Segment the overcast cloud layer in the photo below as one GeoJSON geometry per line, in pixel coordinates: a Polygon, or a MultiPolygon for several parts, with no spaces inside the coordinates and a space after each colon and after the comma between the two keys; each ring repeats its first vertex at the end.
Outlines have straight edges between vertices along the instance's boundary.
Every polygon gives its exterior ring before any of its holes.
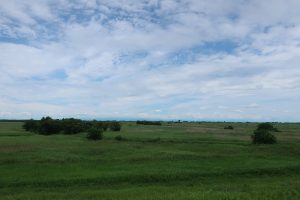
{"type": "Polygon", "coordinates": [[[262,121],[300,121],[300,0],[294,0],[173,0],[80,0],[76,1],[54,0],[1,0],[0,5],[0,118],[38,118],[42,116],[120,119],[167,119],[262,121]]]}

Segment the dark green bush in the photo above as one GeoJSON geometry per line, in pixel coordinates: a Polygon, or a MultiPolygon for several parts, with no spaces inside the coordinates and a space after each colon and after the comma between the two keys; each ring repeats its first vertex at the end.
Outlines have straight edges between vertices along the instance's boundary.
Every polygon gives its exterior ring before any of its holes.
{"type": "Polygon", "coordinates": [[[63,119],[61,122],[62,129],[64,134],[74,134],[79,133],[84,131],[84,123],[79,119],[70,118],[68,119],[63,119]]]}
{"type": "Polygon", "coordinates": [[[252,143],[255,144],[272,144],[277,143],[277,141],[276,137],[267,130],[263,129],[261,130],[255,130],[252,136],[251,135],[252,141],[252,143]]]}
{"type": "Polygon", "coordinates": [[[147,121],[143,120],[145,121],[137,121],[136,124],[139,125],[161,125],[163,124],[159,121],[147,121]]]}
{"type": "Polygon", "coordinates": [[[112,131],[119,131],[121,130],[121,126],[120,122],[112,121],[114,122],[104,121],[95,121],[97,120],[89,121],[83,121],[79,119],[71,118],[62,119],[62,120],[57,119],[53,119],[50,117],[44,117],[40,120],[33,120],[33,119],[25,121],[23,127],[26,131],[31,131],[36,132],[40,134],[47,135],[62,133],[67,134],[74,134],[82,132],[87,131],[92,128],[100,129],[105,132],[108,128],[112,131]]]}
{"type": "Polygon", "coordinates": [[[93,127],[89,129],[87,133],[87,139],[94,140],[102,140],[103,138],[103,130],[98,128],[93,127]]]}
{"type": "Polygon", "coordinates": [[[110,130],[113,131],[120,131],[121,129],[121,124],[118,122],[111,122],[109,128],[110,126],[110,130]]]}
{"type": "Polygon", "coordinates": [[[95,121],[92,121],[93,126],[97,128],[103,129],[103,131],[105,131],[110,127],[110,123],[105,121],[99,121],[93,120],[95,121]]]}
{"type": "Polygon", "coordinates": [[[119,141],[123,141],[128,140],[120,135],[119,135],[115,137],[115,140],[119,141]]]}
{"type": "Polygon", "coordinates": [[[102,122],[102,128],[104,131],[108,131],[106,130],[108,129],[110,125],[109,122],[104,122],[106,121],[102,122]]]}
{"type": "Polygon", "coordinates": [[[40,120],[39,124],[39,128],[38,133],[44,135],[48,135],[55,134],[59,133],[62,129],[62,128],[61,124],[59,120],[54,120],[50,117],[44,117],[40,120]]]}
{"type": "Polygon", "coordinates": [[[278,132],[280,131],[276,128],[274,127],[273,126],[272,124],[268,122],[266,122],[258,124],[257,129],[258,130],[266,130],[278,132]]]}
{"type": "Polygon", "coordinates": [[[83,127],[84,131],[88,131],[91,127],[94,127],[94,125],[93,121],[83,121],[83,127]]]}
{"type": "Polygon", "coordinates": [[[227,125],[229,126],[225,126],[224,129],[228,129],[233,130],[235,128],[231,125],[227,125]]]}
{"type": "Polygon", "coordinates": [[[23,125],[23,127],[26,131],[37,132],[39,128],[39,122],[35,120],[31,119],[26,121],[25,121],[23,125]]]}

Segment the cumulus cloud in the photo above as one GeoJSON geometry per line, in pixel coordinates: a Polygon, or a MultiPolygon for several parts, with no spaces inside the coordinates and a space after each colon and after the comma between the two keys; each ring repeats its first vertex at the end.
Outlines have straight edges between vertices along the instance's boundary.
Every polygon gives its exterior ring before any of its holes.
{"type": "Polygon", "coordinates": [[[300,17],[299,13],[300,3],[295,0],[278,0],[270,2],[254,0],[248,1],[240,0],[236,1],[230,0],[205,1],[189,0],[174,1],[164,0],[88,1],[84,0],[70,1],[66,0],[46,1],[22,1],[15,0],[0,2],[0,118],[24,118],[51,115],[55,117],[66,117],[131,119],[135,118],[156,119],[226,120],[281,121],[299,121],[300,69],[298,65],[300,61],[300,17]]]}

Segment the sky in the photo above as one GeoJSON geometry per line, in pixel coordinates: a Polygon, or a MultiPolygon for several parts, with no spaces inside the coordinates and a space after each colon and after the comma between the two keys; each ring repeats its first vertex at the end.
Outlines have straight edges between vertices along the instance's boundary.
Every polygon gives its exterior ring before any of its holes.
{"type": "Polygon", "coordinates": [[[281,121],[296,122],[300,120],[300,0],[292,0],[127,0],[0,0],[0,118],[13,119],[39,118],[48,115],[55,118],[72,117],[88,119],[206,120],[219,121],[281,121]]]}

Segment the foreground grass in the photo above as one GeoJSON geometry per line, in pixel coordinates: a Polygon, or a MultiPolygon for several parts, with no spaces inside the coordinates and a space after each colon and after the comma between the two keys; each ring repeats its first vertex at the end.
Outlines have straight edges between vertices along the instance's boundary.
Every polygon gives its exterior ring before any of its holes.
{"type": "Polygon", "coordinates": [[[105,137],[103,141],[86,141],[84,134],[72,135],[59,135],[45,136],[24,132],[21,128],[22,123],[14,122],[0,122],[0,199],[117,199],[279,199],[300,199],[300,144],[300,125],[294,124],[281,124],[276,126],[283,132],[276,133],[280,143],[275,145],[250,145],[250,135],[257,124],[247,123],[240,123],[234,124],[235,130],[223,130],[224,123],[195,123],[165,124],[161,126],[138,126],[133,123],[125,123],[121,132],[105,132],[105,137]],[[127,141],[117,141],[113,139],[117,135],[121,135],[127,141]]]}

